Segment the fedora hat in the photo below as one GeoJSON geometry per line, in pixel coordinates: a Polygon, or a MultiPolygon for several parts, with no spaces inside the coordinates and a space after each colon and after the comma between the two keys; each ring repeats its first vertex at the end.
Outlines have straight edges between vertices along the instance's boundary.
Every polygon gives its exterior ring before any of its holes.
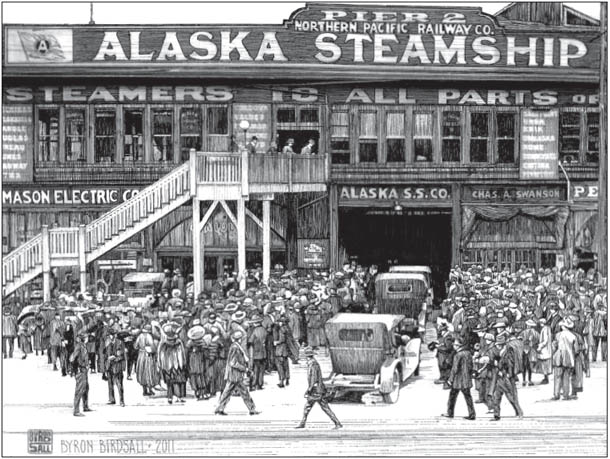
{"type": "Polygon", "coordinates": [[[502,335],[497,336],[496,340],[496,344],[506,344],[507,340],[505,335],[504,334],[500,334],[502,335]]]}
{"type": "Polygon", "coordinates": [[[560,324],[560,325],[565,327],[569,329],[571,329],[574,327],[574,323],[572,319],[568,317],[569,318],[565,318],[560,324]]]}
{"type": "Polygon", "coordinates": [[[231,320],[234,321],[243,321],[246,317],[246,313],[243,311],[238,311],[233,314],[232,313],[231,320]]]}
{"type": "Polygon", "coordinates": [[[231,313],[231,314],[237,311],[238,309],[238,305],[235,303],[228,303],[224,308],[224,312],[231,313]]]}
{"type": "Polygon", "coordinates": [[[536,326],[536,322],[534,320],[530,319],[529,318],[526,322],[526,325],[532,327],[536,326]]]}
{"type": "Polygon", "coordinates": [[[304,350],[304,354],[307,358],[307,356],[312,356],[316,355],[315,351],[310,347],[306,347],[304,350]]]}
{"type": "Polygon", "coordinates": [[[171,293],[173,298],[179,298],[181,296],[181,292],[180,289],[173,289],[171,293]]]}
{"type": "Polygon", "coordinates": [[[202,339],[205,333],[205,329],[200,325],[196,325],[188,330],[187,335],[188,339],[189,339],[193,341],[198,341],[202,339]]]}

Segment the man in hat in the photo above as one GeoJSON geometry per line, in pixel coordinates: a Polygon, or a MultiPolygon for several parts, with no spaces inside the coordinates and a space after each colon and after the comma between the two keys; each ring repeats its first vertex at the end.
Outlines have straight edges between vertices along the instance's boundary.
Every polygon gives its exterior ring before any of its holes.
{"type": "Polygon", "coordinates": [[[225,378],[227,383],[220,397],[218,406],[214,414],[221,415],[226,415],[224,410],[230,399],[234,391],[237,391],[242,398],[248,409],[250,415],[256,415],[261,413],[256,410],[255,405],[244,382],[244,378],[249,372],[248,366],[249,362],[249,358],[240,343],[243,338],[243,332],[237,331],[231,335],[232,343],[228,352],[226,369],[225,370],[225,378]]]}
{"type": "Polygon", "coordinates": [[[327,394],[327,390],[323,381],[321,369],[319,364],[315,358],[315,352],[310,346],[303,351],[307,360],[308,373],[307,371],[308,383],[308,387],[305,393],[306,402],[304,408],[302,420],[295,428],[305,428],[308,415],[315,404],[318,403],[321,408],[334,423],[336,429],[342,428],[342,425],[330,407],[326,398],[327,394]]]}
{"type": "Polygon", "coordinates": [[[608,350],[607,318],[608,320],[607,308],[603,303],[599,303],[593,314],[592,326],[593,346],[591,347],[592,361],[595,362],[597,358],[598,348],[601,347],[601,358],[603,362],[607,362],[608,350]]]}
{"type": "Polygon", "coordinates": [[[561,330],[555,337],[553,344],[555,351],[552,358],[554,379],[554,391],[552,400],[559,400],[561,394],[563,394],[563,400],[571,400],[570,384],[572,375],[574,370],[577,347],[577,340],[575,336],[571,331],[574,326],[573,321],[568,317],[559,323],[561,330]]]}
{"type": "Polygon", "coordinates": [[[108,332],[108,341],[104,349],[104,353],[106,366],[105,368],[108,385],[109,400],[108,404],[115,405],[116,403],[114,392],[114,385],[118,390],[120,405],[124,407],[123,373],[125,369],[125,347],[122,341],[117,338],[117,333],[115,329],[109,327],[108,332]]]}
{"type": "Polygon", "coordinates": [[[536,322],[532,319],[528,319],[525,323],[527,328],[520,333],[519,338],[523,344],[523,386],[533,386],[532,377],[533,370],[536,366],[537,360],[537,350],[540,338],[539,333],[535,330],[536,322]]]}
{"type": "Polygon", "coordinates": [[[53,371],[58,371],[57,364],[57,360],[60,356],[64,330],[65,329],[65,325],[61,318],[59,311],[56,311],[53,319],[50,323],[49,328],[50,338],[49,336],[50,344],[50,350],[51,362],[53,365],[53,371]]]}
{"type": "Polygon", "coordinates": [[[496,350],[493,354],[494,370],[494,377],[492,382],[493,390],[493,406],[494,416],[492,420],[496,421],[500,421],[500,408],[503,395],[505,395],[515,410],[516,415],[519,419],[523,419],[523,412],[519,404],[517,390],[515,382],[516,376],[514,372],[516,367],[514,349],[506,345],[507,341],[505,334],[497,336],[495,344],[496,350]]]}
{"type": "Polygon", "coordinates": [[[277,367],[279,382],[278,387],[283,388],[289,385],[290,373],[289,361],[288,358],[290,354],[290,344],[292,337],[291,332],[287,324],[287,318],[282,314],[278,319],[273,331],[273,335],[275,351],[276,369],[277,367]]]}
{"type": "Polygon", "coordinates": [[[538,371],[543,374],[543,379],[540,384],[549,384],[548,376],[552,373],[552,362],[551,360],[553,352],[553,344],[552,331],[545,318],[540,318],[539,323],[541,328],[540,331],[536,357],[538,362],[538,371]]]}
{"type": "Polygon", "coordinates": [[[206,330],[201,325],[197,324],[190,328],[187,334],[188,340],[186,346],[188,365],[188,371],[190,383],[197,400],[203,400],[206,393],[206,383],[205,370],[206,366],[205,349],[203,338],[206,330]]]}
{"type": "Polygon", "coordinates": [[[88,354],[85,344],[87,340],[87,334],[83,329],[77,336],[77,343],[74,350],[70,356],[69,361],[73,369],[76,383],[75,388],[75,392],[73,408],[73,415],[79,417],[84,416],[80,411],[80,402],[82,399],[83,405],[83,411],[86,412],[92,411],[88,405],[89,384],[88,383],[88,354]]]}
{"type": "Polygon", "coordinates": [[[454,345],[455,337],[453,333],[449,331],[449,324],[442,322],[439,329],[440,337],[437,349],[437,360],[439,371],[439,379],[434,381],[435,384],[443,384],[443,389],[451,389],[447,382],[450,373],[454,355],[455,354],[454,345]]]}
{"type": "Polygon", "coordinates": [[[453,419],[455,406],[459,392],[463,393],[468,409],[468,416],[463,418],[469,420],[475,420],[476,416],[472,396],[470,390],[472,386],[473,361],[469,346],[460,338],[457,338],[454,344],[455,353],[447,383],[451,387],[447,407],[447,412],[441,416],[453,419]]]}
{"type": "Polygon", "coordinates": [[[179,334],[181,327],[178,323],[171,321],[163,325],[162,330],[163,335],[158,352],[158,357],[159,367],[163,376],[167,389],[168,404],[172,404],[175,395],[178,402],[184,403],[186,395],[186,382],[187,378],[186,359],[186,355],[183,342],[179,339],[179,334]]]}
{"type": "Polygon", "coordinates": [[[3,358],[7,358],[7,352],[9,358],[13,358],[14,346],[14,342],[17,335],[17,320],[15,315],[9,306],[5,306],[3,309],[2,326],[2,346],[3,358]]]}
{"type": "Polygon", "coordinates": [[[181,270],[177,267],[174,271],[174,276],[172,280],[172,289],[179,289],[181,296],[179,296],[183,299],[184,299],[186,283],[185,279],[182,274],[181,270]]]}
{"type": "Polygon", "coordinates": [[[262,325],[262,319],[258,314],[254,314],[250,320],[250,327],[248,331],[247,345],[249,350],[250,364],[252,372],[250,379],[250,391],[258,389],[263,389],[264,381],[264,377],[267,357],[265,347],[267,336],[267,331],[262,325]]]}

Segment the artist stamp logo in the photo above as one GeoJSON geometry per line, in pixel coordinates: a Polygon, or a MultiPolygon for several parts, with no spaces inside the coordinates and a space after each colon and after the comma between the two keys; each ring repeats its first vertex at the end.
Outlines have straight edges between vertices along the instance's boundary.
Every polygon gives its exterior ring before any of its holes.
{"type": "Polygon", "coordinates": [[[53,450],[53,430],[48,430],[37,429],[33,430],[28,430],[27,434],[28,442],[28,454],[52,454],[53,450]]]}

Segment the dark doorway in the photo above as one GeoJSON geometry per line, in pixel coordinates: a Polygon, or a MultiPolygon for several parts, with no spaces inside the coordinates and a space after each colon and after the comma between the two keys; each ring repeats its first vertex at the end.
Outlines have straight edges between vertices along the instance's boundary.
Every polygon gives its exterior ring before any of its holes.
{"type": "Polygon", "coordinates": [[[357,262],[365,266],[377,264],[381,272],[386,272],[391,264],[412,265],[426,265],[432,269],[432,280],[436,300],[442,300],[445,295],[445,285],[451,265],[452,251],[452,241],[451,214],[449,210],[404,210],[400,213],[393,212],[389,209],[352,209],[342,208],[339,213],[339,231],[340,243],[345,249],[348,256],[357,258],[357,262]]]}

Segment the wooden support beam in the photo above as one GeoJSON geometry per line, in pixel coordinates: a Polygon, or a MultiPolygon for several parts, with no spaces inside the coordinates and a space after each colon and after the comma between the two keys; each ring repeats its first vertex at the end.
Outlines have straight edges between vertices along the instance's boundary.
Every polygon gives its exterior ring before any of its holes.
{"type": "MultiPolygon", "coordinates": [[[[238,225],[238,221],[227,204],[223,199],[220,203],[230,219],[237,228],[238,225]]],[[[237,201],[238,205],[241,200],[244,204],[244,208],[245,206],[245,200],[242,199],[237,201]]]]}
{"type": "Polygon", "coordinates": [[[86,226],[82,224],[79,225],[78,242],[78,254],[79,270],[80,292],[85,292],[87,288],[87,269],[85,244],[86,240],[86,226]]]}
{"type": "MultiPolygon", "coordinates": [[[[263,228],[263,221],[260,220],[253,212],[246,208],[246,215],[252,219],[260,228],[263,228]]],[[[265,204],[266,203],[270,202],[268,201],[263,201],[263,208],[265,204]]],[[[263,217],[264,219],[264,214],[263,217]]]]}
{"type": "Polygon", "coordinates": [[[333,270],[337,270],[339,266],[339,242],[338,234],[339,230],[338,207],[338,190],[336,185],[330,185],[329,190],[329,220],[330,252],[330,268],[333,270]]]}
{"type": "Polygon", "coordinates": [[[460,247],[462,235],[461,228],[462,215],[461,214],[461,185],[454,183],[452,186],[452,229],[452,266],[459,265],[461,264],[461,247],[460,247]]]}
{"type": "Polygon", "coordinates": [[[200,202],[195,196],[192,201],[192,227],[193,239],[192,243],[193,253],[193,279],[194,297],[196,298],[202,292],[203,280],[203,259],[201,235],[200,214],[200,202]]]}
{"type": "Polygon", "coordinates": [[[270,276],[271,262],[271,234],[270,209],[271,201],[265,200],[263,203],[263,223],[262,221],[263,235],[263,281],[267,286],[269,281],[270,276]]]}
{"type": "Polygon", "coordinates": [[[215,209],[218,205],[220,201],[213,201],[213,202],[210,206],[206,212],[204,216],[199,223],[199,228],[201,231],[207,222],[211,217],[215,209]]]}
{"type": "MultiPolygon", "coordinates": [[[[245,290],[246,284],[246,280],[243,274],[246,269],[246,222],[245,203],[245,199],[239,199],[237,202],[237,233],[238,255],[238,275],[240,279],[240,290],[245,290]]],[[[222,202],[220,203],[226,206],[226,203],[222,202]]],[[[226,209],[228,214],[228,209],[226,209]]]]}
{"type": "Polygon", "coordinates": [[[43,285],[43,301],[47,302],[51,300],[50,275],[50,263],[51,265],[50,256],[49,231],[48,225],[42,225],[42,255],[41,253],[42,259],[43,285]]]}

